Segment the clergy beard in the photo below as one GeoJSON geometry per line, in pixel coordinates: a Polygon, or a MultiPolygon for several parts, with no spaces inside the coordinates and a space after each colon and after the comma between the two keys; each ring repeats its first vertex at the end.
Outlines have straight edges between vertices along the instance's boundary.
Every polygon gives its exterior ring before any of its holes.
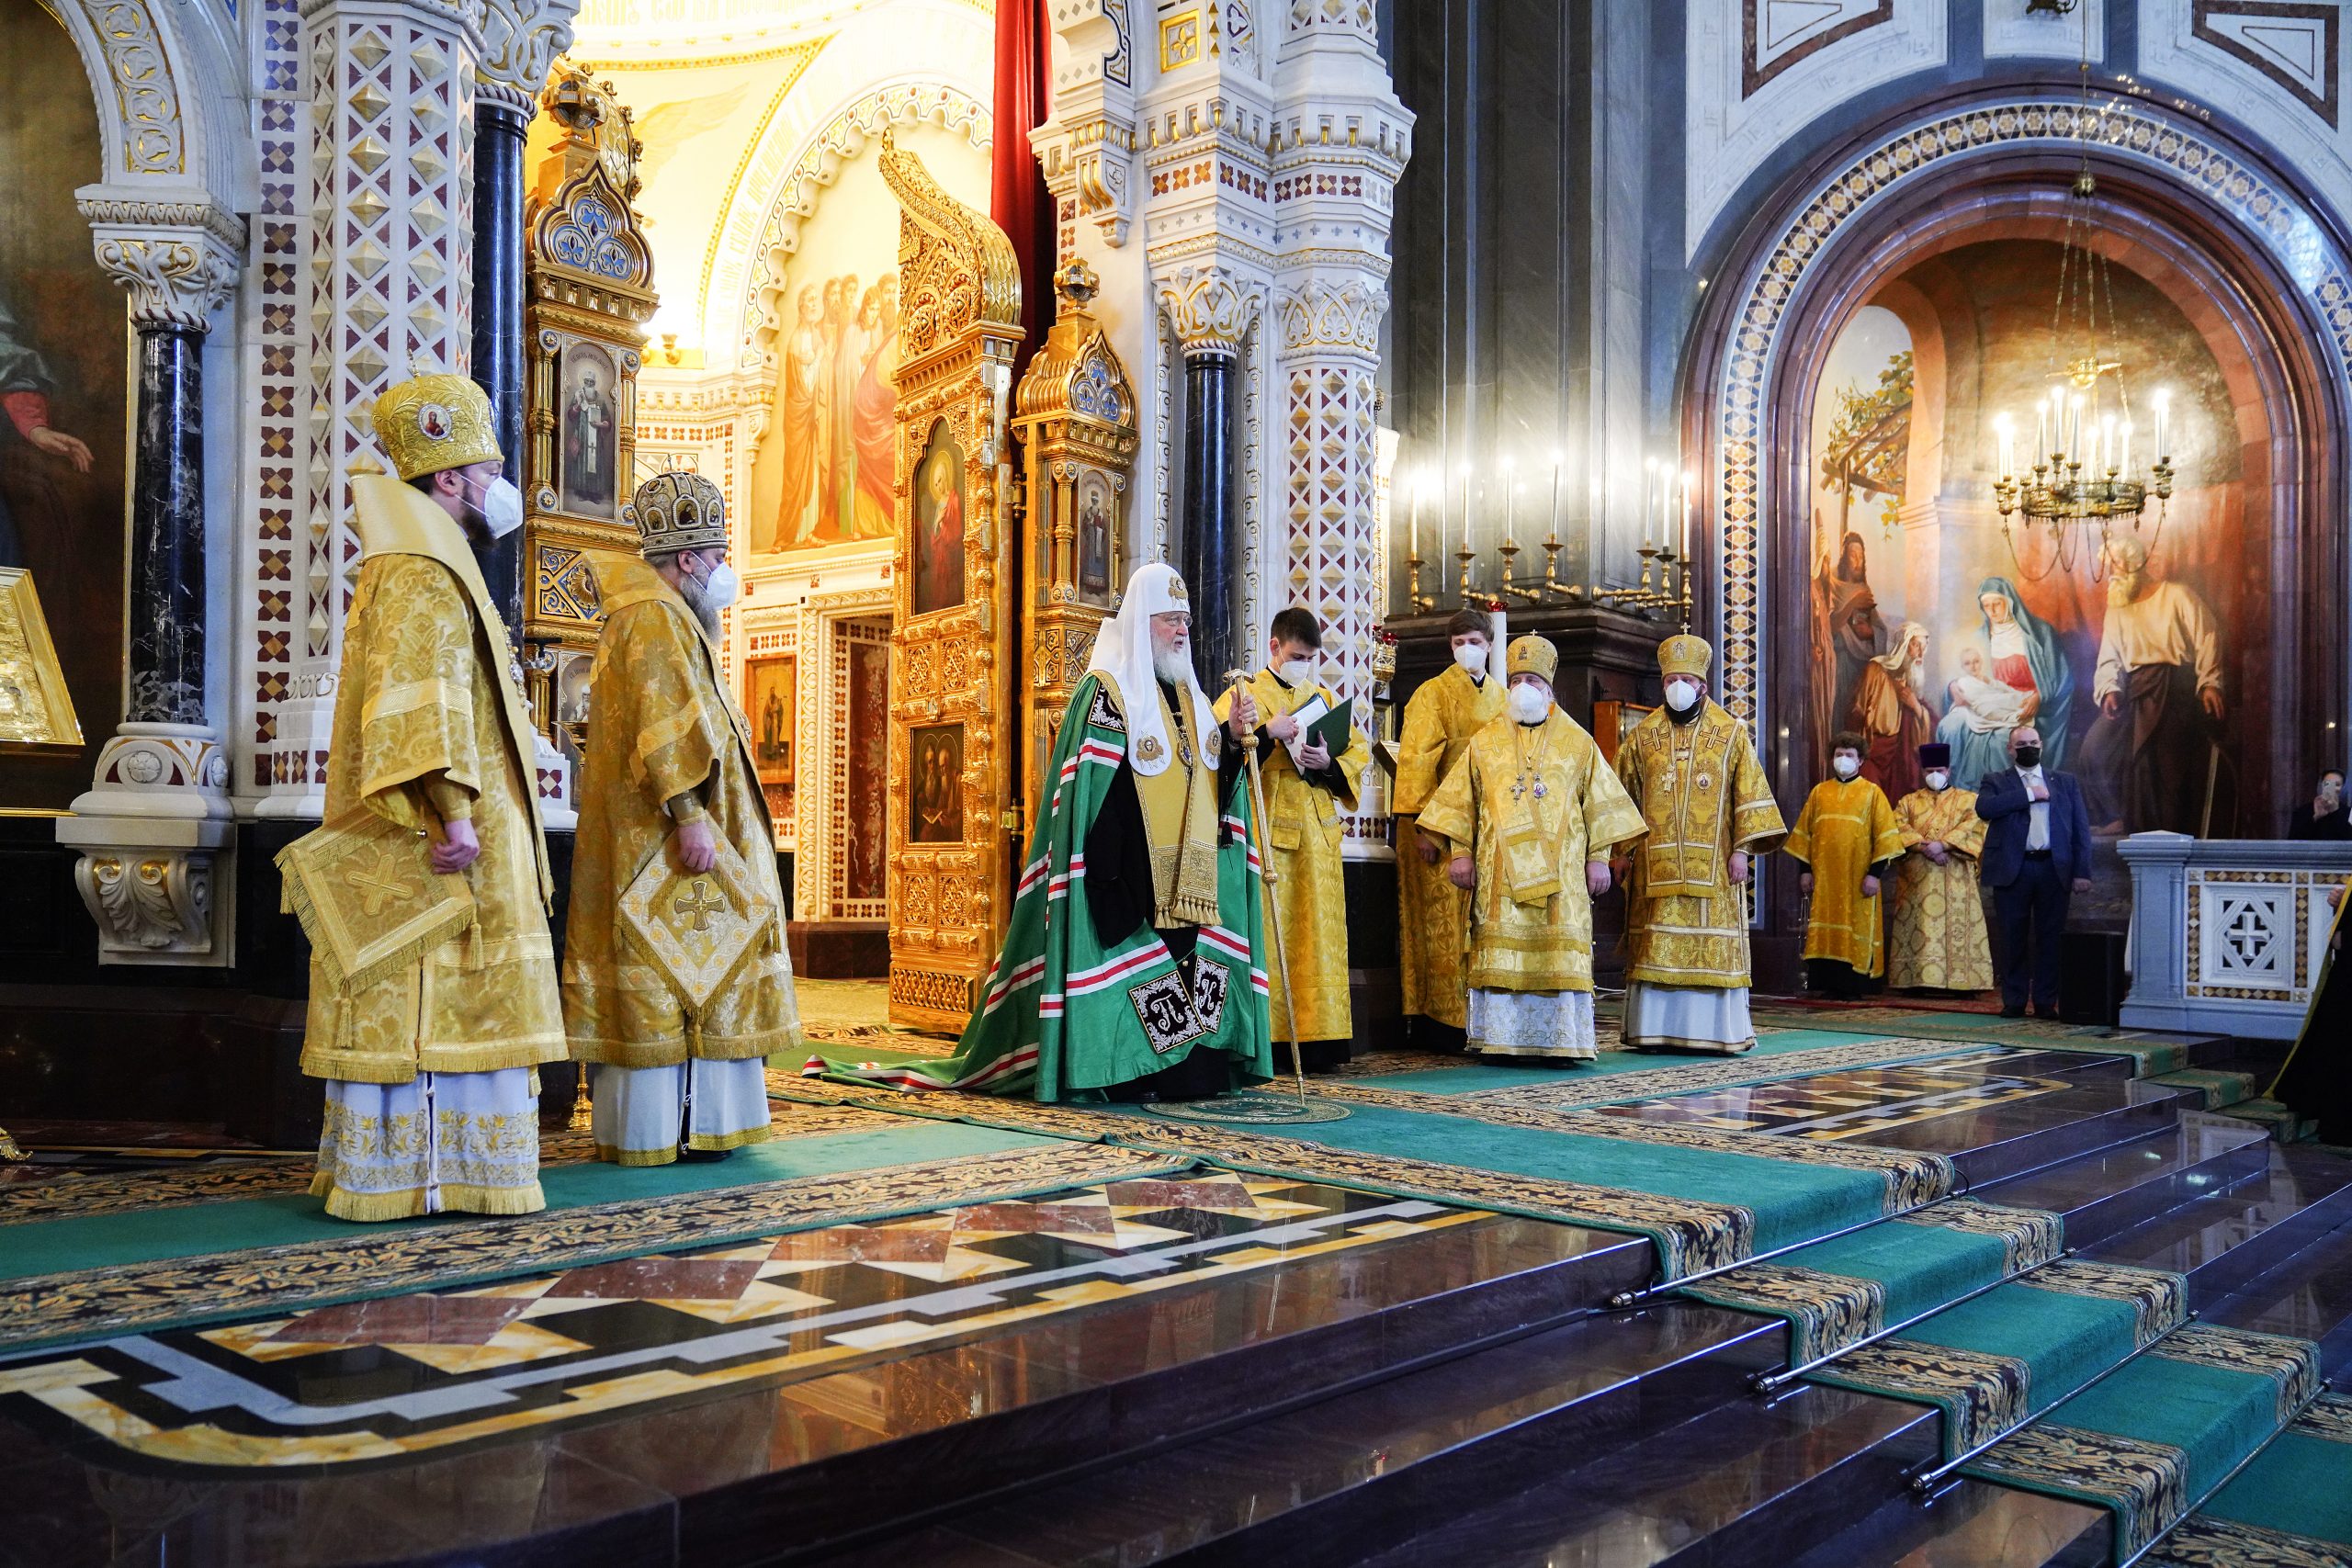
{"type": "Polygon", "coordinates": [[[1193,674],[1188,650],[1176,649],[1163,649],[1154,646],[1153,665],[1156,676],[1161,681],[1181,688],[1190,683],[1193,674]]]}
{"type": "Polygon", "coordinates": [[[692,576],[682,571],[678,586],[679,592],[709,639],[715,643],[720,638],[719,614],[708,605],[703,594],[701,583],[692,576]]]}

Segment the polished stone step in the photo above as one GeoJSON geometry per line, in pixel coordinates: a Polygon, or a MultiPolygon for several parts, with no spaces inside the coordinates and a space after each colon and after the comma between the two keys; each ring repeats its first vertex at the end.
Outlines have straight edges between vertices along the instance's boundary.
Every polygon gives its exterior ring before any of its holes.
{"type": "MultiPolygon", "coordinates": [[[[2249,1147],[2263,1157],[2256,1179],[2215,1185],[2166,1212],[2083,1248],[2086,1256],[2101,1261],[2180,1272],[2189,1280],[2189,1309],[2202,1313],[2317,1246],[2340,1227],[2352,1224],[2352,1160],[2282,1146],[2248,1130],[2258,1140],[2249,1147]]],[[[2179,1184],[2189,1187],[2194,1173],[2179,1184]]]]}
{"type": "MultiPolygon", "coordinates": [[[[1589,1319],[1178,1449],[1038,1490],[857,1553],[822,1559],[831,1568],[889,1568],[913,1562],[940,1568],[994,1562],[1341,1565],[1361,1561],[1374,1544],[1409,1535],[1429,1517],[1504,1501],[1528,1472],[1570,1468],[1594,1453],[1633,1448],[1640,1433],[1674,1431],[1735,1410],[1753,1424],[1760,1408],[1739,1397],[1748,1373],[1777,1359],[1784,1331],[1776,1323],[1693,1303],[1672,1303],[1633,1314],[1589,1319]]],[[[1765,1424],[1792,1432],[1798,1426],[1786,1415],[1765,1424]]],[[[1864,1419],[1872,1438],[1885,1428],[1864,1419]]]]}
{"type": "MultiPolygon", "coordinates": [[[[1904,1475],[1934,1454],[1939,1416],[1921,1405],[1803,1384],[1767,1403],[1746,1393],[1740,1374],[1781,1364],[1786,1333],[1779,1324],[1687,1303],[1588,1320],[1260,1423],[1032,1491],[829,1562],[857,1568],[899,1563],[1348,1563],[1377,1545],[1384,1564],[1521,1562],[1502,1543],[1525,1540],[1527,1562],[1765,1562],[1764,1548],[1791,1555],[1844,1521],[1852,1498],[1902,1495],[1904,1475]],[[1664,1332],[1684,1350],[1645,1373],[1664,1332]]],[[[1999,1202],[2038,1199],[2063,1213],[2091,1213],[2115,1225],[2262,1178],[2272,1148],[2258,1133],[2190,1109],[2195,1100],[2093,1071],[2086,1081],[2035,1100],[1952,1115],[1940,1142],[1964,1157],[1978,1142],[2002,1146],[2069,1131],[2089,1152],[1979,1191],[1999,1202]]]]}
{"type": "Polygon", "coordinates": [[[2274,1147],[2263,1134],[2228,1117],[2181,1108],[2172,1124],[2056,1165],[1973,1189],[1969,1195],[1992,1203],[2052,1212],[2064,1217],[2066,1245],[2081,1250],[2144,1221],[2264,1176],[2271,1166],[2274,1147]]]}

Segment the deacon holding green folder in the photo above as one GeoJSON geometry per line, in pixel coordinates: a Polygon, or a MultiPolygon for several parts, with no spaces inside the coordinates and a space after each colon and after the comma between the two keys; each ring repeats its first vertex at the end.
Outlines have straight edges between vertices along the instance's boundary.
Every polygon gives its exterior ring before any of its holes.
{"type": "MultiPolygon", "coordinates": [[[[1286,1042],[1295,1037],[1308,1070],[1329,1070],[1347,1060],[1352,1031],[1341,850],[1344,832],[1340,813],[1353,811],[1370,751],[1368,740],[1351,723],[1352,705],[1316,680],[1322,637],[1321,624],[1310,611],[1294,606],[1279,612],[1271,622],[1267,668],[1238,684],[1249,694],[1260,718],[1255,732],[1263,780],[1265,810],[1264,839],[1279,922],[1269,922],[1270,945],[1278,931],[1289,982],[1272,990],[1272,1032],[1277,1065],[1288,1070],[1286,1042]]],[[[1216,700],[1216,717],[1227,719],[1233,700],[1230,689],[1216,700]]]]}

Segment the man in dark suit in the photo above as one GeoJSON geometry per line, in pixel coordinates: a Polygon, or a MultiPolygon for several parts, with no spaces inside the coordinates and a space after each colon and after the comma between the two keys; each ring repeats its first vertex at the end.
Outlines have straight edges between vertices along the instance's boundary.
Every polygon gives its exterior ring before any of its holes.
{"type": "Polygon", "coordinates": [[[2090,828],[2083,795],[2075,776],[2041,767],[2041,738],[2032,726],[2019,726],[2008,738],[2013,768],[1986,774],[1980,784],[1974,809],[1989,825],[1981,863],[1983,883],[1994,889],[1996,919],[2002,934],[2000,974],[2004,1017],[2024,1016],[2030,994],[2037,1018],[2057,1018],[2061,947],[2071,896],[2090,888],[2090,828]]]}

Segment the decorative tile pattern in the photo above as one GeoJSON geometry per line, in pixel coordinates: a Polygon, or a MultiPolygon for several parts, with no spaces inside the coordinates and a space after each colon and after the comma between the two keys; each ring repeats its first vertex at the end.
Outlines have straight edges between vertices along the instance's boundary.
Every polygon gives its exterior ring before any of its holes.
{"type": "Polygon", "coordinates": [[[259,345],[256,393],[247,422],[246,483],[256,507],[253,579],[252,786],[263,790],[270,784],[278,708],[290,694],[295,618],[291,567],[300,482],[297,474],[304,444],[297,409],[301,399],[305,345],[300,319],[307,294],[301,270],[311,248],[307,214],[299,195],[306,180],[301,160],[310,140],[309,105],[302,91],[301,28],[297,0],[262,0],[255,37],[252,112],[259,170],[259,202],[252,228],[258,265],[247,269],[248,319],[259,345]]]}
{"type": "Polygon", "coordinates": [[[253,1467],[394,1461],[495,1436],[535,1432],[761,1382],[787,1388],[1063,1315],[1487,1219],[1479,1212],[1313,1184],[1204,1171],[1186,1178],[1104,1180],[1023,1200],[973,1203],[871,1224],[845,1224],[571,1269],[481,1287],[372,1300],[210,1329],[133,1336],[0,1368],[0,1416],[90,1436],[161,1464],[253,1467]]]}

